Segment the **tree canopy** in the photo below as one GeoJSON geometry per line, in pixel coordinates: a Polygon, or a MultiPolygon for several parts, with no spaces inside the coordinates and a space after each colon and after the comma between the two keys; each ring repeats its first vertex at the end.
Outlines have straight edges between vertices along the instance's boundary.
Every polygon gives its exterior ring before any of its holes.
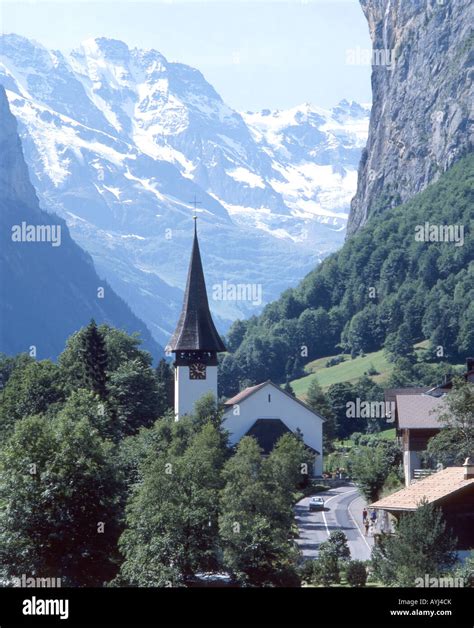
{"type": "Polygon", "coordinates": [[[279,299],[267,305],[261,315],[234,323],[229,332],[229,352],[221,361],[221,394],[232,396],[240,389],[244,380],[256,383],[269,379],[280,382],[302,376],[302,365],[317,358],[338,353],[341,348],[353,356],[387,347],[393,358],[411,356],[413,343],[427,338],[433,350],[439,351],[442,359],[454,361],[474,353],[474,240],[470,237],[474,162],[474,156],[469,155],[459,161],[435,183],[409,201],[380,216],[374,215],[362,229],[346,241],[342,249],[328,257],[303,279],[296,288],[285,291],[279,299]],[[426,242],[415,239],[415,229],[426,222],[436,225],[463,225],[465,230],[463,247],[449,242],[426,242]]]}

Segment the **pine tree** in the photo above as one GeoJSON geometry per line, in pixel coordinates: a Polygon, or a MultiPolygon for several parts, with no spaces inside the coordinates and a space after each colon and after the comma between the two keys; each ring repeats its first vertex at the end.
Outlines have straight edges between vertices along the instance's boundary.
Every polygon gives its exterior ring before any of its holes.
{"type": "Polygon", "coordinates": [[[107,397],[107,352],[104,337],[98,329],[94,320],[92,319],[89,325],[85,328],[84,333],[81,339],[81,353],[84,365],[84,370],[85,386],[97,394],[104,401],[107,397]]]}

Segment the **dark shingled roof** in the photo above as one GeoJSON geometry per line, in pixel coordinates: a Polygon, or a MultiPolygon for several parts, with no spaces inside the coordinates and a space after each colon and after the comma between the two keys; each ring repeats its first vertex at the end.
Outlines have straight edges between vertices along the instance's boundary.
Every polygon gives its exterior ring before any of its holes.
{"type": "Polygon", "coordinates": [[[214,325],[210,311],[208,300],[195,223],[194,238],[182,311],[175,331],[167,348],[171,351],[207,351],[224,352],[226,349],[214,325]]]}
{"type": "MultiPolygon", "coordinates": [[[[293,432],[279,419],[257,419],[250,429],[247,431],[246,436],[254,437],[263,451],[263,455],[268,455],[272,450],[278,441],[284,434],[293,432]]],[[[313,452],[320,454],[308,445],[305,446],[313,452]]]]}

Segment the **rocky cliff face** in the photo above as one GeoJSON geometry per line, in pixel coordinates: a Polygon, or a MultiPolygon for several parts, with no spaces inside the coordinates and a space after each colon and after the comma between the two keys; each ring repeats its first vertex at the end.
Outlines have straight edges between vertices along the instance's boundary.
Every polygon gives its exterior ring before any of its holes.
{"type": "Polygon", "coordinates": [[[29,179],[27,167],[23,157],[20,140],[17,131],[17,127],[15,119],[10,113],[8,101],[2,88],[0,86],[0,119],[2,122],[0,129],[0,188],[3,201],[12,201],[21,202],[30,206],[35,206],[38,202],[34,189],[29,179]]]}
{"type": "Polygon", "coordinates": [[[434,181],[461,156],[472,149],[473,138],[472,117],[472,40],[471,27],[474,16],[474,6],[470,0],[359,0],[368,21],[373,46],[372,61],[372,80],[373,102],[367,147],[363,153],[359,167],[357,192],[352,201],[347,234],[355,233],[372,214],[389,209],[400,202],[406,201],[434,181]]]}

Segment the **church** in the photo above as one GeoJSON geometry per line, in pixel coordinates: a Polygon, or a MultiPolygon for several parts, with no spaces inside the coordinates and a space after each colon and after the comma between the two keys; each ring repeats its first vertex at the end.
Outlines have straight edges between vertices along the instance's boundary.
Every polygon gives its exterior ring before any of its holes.
{"type": "MultiPolygon", "coordinates": [[[[218,354],[227,350],[214,324],[210,311],[197,233],[196,218],[194,216],[194,236],[182,311],[175,331],[166,350],[174,354],[175,420],[194,411],[194,403],[205,394],[212,393],[218,400],[218,354]]],[[[255,436],[264,454],[268,454],[281,436],[289,432],[301,435],[305,444],[315,456],[313,475],[321,476],[323,469],[322,430],[324,419],[303,402],[297,399],[272,382],[268,381],[247,388],[225,402],[224,407],[223,427],[229,432],[231,445],[236,444],[244,435],[255,436]]]]}

